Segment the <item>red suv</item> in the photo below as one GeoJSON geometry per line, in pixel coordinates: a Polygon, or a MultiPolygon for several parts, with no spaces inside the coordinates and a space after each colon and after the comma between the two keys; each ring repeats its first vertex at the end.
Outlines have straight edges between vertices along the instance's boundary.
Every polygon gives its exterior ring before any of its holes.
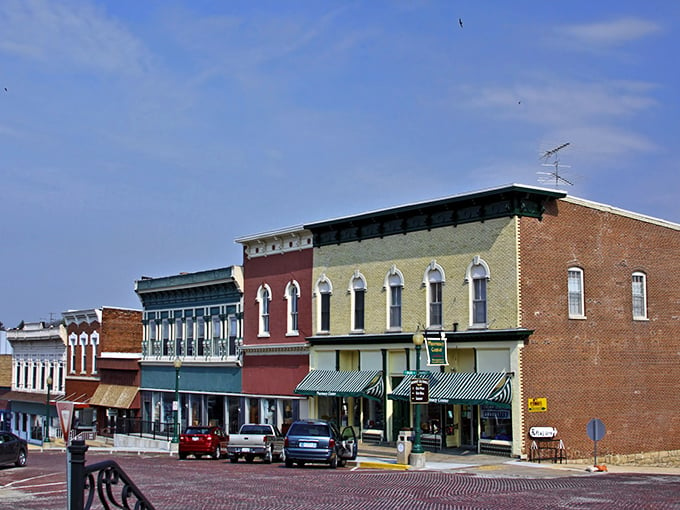
{"type": "Polygon", "coordinates": [[[209,455],[216,460],[224,456],[227,451],[228,436],[217,426],[202,427],[198,426],[196,427],[189,427],[181,434],[179,439],[178,454],[180,459],[184,459],[189,455],[193,455],[197,459],[204,455],[209,455]]]}

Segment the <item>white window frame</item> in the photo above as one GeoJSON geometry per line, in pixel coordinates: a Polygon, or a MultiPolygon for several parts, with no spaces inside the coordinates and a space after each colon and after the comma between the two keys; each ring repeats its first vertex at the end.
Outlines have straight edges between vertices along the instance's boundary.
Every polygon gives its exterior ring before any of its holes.
{"type": "Polygon", "coordinates": [[[386,330],[390,332],[398,332],[402,330],[403,296],[404,278],[402,272],[393,264],[385,277],[383,289],[384,288],[386,295],[386,330]],[[399,301],[398,305],[394,303],[394,294],[398,290],[399,301]],[[392,320],[396,318],[396,322],[392,320]]]}
{"type": "Polygon", "coordinates": [[[90,342],[92,346],[92,367],[91,374],[97,374],[97,363],[96,359],[98,352],[99,336],[98,332],[94,331],[90,338],[90,342]]]}
{"type": "Polygon", "coordinates": [[[644,321],[648,320],[647,297],[647,277],[645,273],[640,271],[632,272],[631,279],[631,288],[632,310],[633,320],[637,320],[644,321]],[[639,305],[636,305],[636,301],[639,301],[639,305]]]}
{"type": "Polygon", "coordinates": [[[81,347],[81,367],[80,374],[87,374],[87,352],[86,348],[88,344],[88,335],[85,333],[81,333],[79,340],[79,344],[81,347]]]}
{"type": "Polygon", "coordinates": [[[256,300],[258,304],[258,337],[270,337],[271,333],[271,308],[272,291],[268,284],[264,283],[259,287],[256,300]]]}
{"type": "Polygon", "coordinates": [[[568,268],[568,291],[567,296],[569,319],[585,319],[586,317],[585,313],[584,282],[584,272],[582,268],[575,266],[568,268]],[[577,282],[578,284],[578,289],[573,284],[577,282]],[[578,307],[578,309],[574,309],[574,305],[578,307]]]}
{"type": "Polygon", "coordinates": [[[74,374],[76,371],[76,346],[78,342],[78,336],[74,333],[69,334],[69,346],[70,350],[69,361],[70,366],[69,367],[69,373],[74,374]]]}
{"type": "Polygon", "coordinates": [[[331,311],[331,305],[330,301],[333,293],[333,285],[329,278],[324,274],[322,274],[317,281],[315,287],[315,293],[318,298],[316,307],[317,313],[317,332],[327,334],[330,332],[331,311]],[[324,328],[323,319],[323,306],[324,296],[328,296],[328,328],[324,328]]]}
{"type": "Polygon", "coordinates": [[[432,260],[424,272],[423,281],[423,285],[426,290],[426,323],[428,328],[440,329],[444,326],[443,292],[446,280],[445,270],[434,260],[432,260]],[[432,299],[432,284],[439,284],[441,296],[440,307],[440,316],[441,314],[440,324],[433,324],[431,311],[432,299]],[[438,274],[438,279],[434,276],[438,274]]]}
{"type": "Polygon", "coordinates": [[[467,267],[465,281],[469,286],[469,319],[470,329],[486,329],[489,323],[488,308],[488,282],[491,278],[488,263],[478,256],[475,256],[472,261],[467,267]],[[476,311],[478,306],[483,306],[484,321],[480,322],[477,321],[477,315],[476,311]],[[483,290],[483,299],[478,295],[480,286],[483,290]]]}
{"type": "Polygon", "coordinates": [[[357,268],[354,272],[350,280],[348,290],[350,294],[350,308],[351,312],[350,317],[351,323],[350,328],[352,333],[364,333],[366,324],[366,304],[367,284],[366,279],[362,273],[357,268]],[[356,296],[359,291],[363,293],[363,304],[362,327],[358,327],[357,320],[357,315],[358,311],[357,306],[357,300],[356,296]]]}
{"type": "Polygon", "coordinates": [[[287,329],[286,336],[299,336],[299,319],[300,285],[295,279],[287,283],[285,290],[284,298],[287,302],[287,329]],[[296,295],[292,295],[294,291],[296,295]]]}

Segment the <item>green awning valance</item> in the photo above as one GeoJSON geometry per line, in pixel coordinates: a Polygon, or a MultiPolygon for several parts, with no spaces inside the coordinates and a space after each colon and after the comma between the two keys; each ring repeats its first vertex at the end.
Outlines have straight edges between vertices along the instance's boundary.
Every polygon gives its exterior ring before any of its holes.
{"type": "Polygon", "coordinates": [[[380,400],[384,395],[384,387],[382,371],[345,371],[311,370],[293,391],[297,394],[313,396],[338,396],[365,397],[380,400]]]}
{"type": "MultiPolygon", "coordinates": [[[[430,372],[427,377],[430,382],[429,399],[432,403],[478,405],[483,404],[489,404],[501,407],[510,407],[512,400],[511,378],[504,372],[480,373],[458,372],[430,372]]],[[[406,376],[388,397],[394,400],[410,400],[410,383],[415,376],[406,376]]]]}

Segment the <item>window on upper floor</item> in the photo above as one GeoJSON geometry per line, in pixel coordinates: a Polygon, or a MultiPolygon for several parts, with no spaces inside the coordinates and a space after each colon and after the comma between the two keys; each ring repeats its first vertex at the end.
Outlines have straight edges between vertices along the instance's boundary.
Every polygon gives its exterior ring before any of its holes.
{"type": "Polygon", "coordinates": [[[426,288],[427,296],[427,306],[426,311],[428,328],[441,328],[443,324],[443,286],[445,282],[445,274],[443,268],[433,260],[428,266],[424,278],[423,283],[426,288]]]}
{"type": "Polygon", "coordinates": [[[490,278],[490,272],[487,263],[479,257],[475,256],[466,271],[466,281],[469,285],[470,315],[470,328],[486,328],[488,322],[487,305],[487,285],[490,278]]]}
{"type": "Polygon", "coordinates": [[[402,306],[403,274],[393,264],[385,279],[385,286],[387,303],[387,327],[388,331],[401,331],[402,325],[402,306]]]}
{"type": "Polygon", "coordinates": [[[175,356],[179,357],[183,356],[183,323],[181,318],[176,318],[174,322],[175,344],[175,356]]]}
{"type": "Polygon", "coordinates": [[[69,365],[70,365],[68,369],[70,373],[75,373],[76,369],[76,354],[77,336],[74,332],[69,335],[69,365]]]}
{"type": "Polygon", "coordinates": [[[585,318],[584,301],[584,274],[582,269],[577,267],[570,267],[568,270],[568,292],[569,318],[585,318]]]}
{"type": "Polygon", "coordinates": [[[270,314],[271,290],[267,284],[262,284],[258,290],[257,296],[257,300],[259,307],[259,321],[258,336],[270,336],[270,314]]]}
{"type": "Polygon", "coordinates": [[[86,333],[82,333],[80,336],[81,358],[81,369],[80,373],[83,374],[87,372],[87,351],[88,337],[86,333]]]}
{"type": "Polygon", "coordinates": [[[188,316],[185,318],[186,328],[186,356],[195,356],[194,343],[194,321],[192,316],[188,316]]]}
{"type": "Polygon", "coordinates": [[[356,270],[351,280],[349,289],[351,296],[351,308],[352,312],[351,317],[352,322],[351,327],[352,332],[363,332],[365,327],[365,296],[367,288],[366,281],[363,275],[357,270],[356,270]]]}
{"type": "Polygon", "coordinates": [[[92,348],[92,353],[91,357],[92,361],[92,374],[96,374],[98,369],[97,364],[98,349],[99,339],[99,334],[95,331],[91,336],[90,341],[92,348]]]}
{"type": "Polygon", "coordinates": [[[287,301],[287,335],[294,336],[299,334],[299,303],[300,289],[298,281],[293,280],[287,284],[285,292],[285,298],[287,301]]]}
{"type": "Polygon", "coordinates": [[[332,286],[331,281],[323,273],[317,282],[316,288],[319,299],[317,305],[317,331],[323,333],[328,333],[330,330],[331,304],[332,286]]]}
{"type": "Polygon", "coordinates": [[[632,304],[633,320],[648,320],[647,309],[646,273],[641,272],[634,272],[632,275],[632,304]]]}

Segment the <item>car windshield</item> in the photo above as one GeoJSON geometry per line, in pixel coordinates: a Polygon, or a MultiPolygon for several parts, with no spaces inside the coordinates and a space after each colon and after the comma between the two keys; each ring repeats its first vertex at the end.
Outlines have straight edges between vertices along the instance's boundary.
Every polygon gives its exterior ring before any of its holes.
{"type": "Polygon", "coordinates": [[[187,428],[185,432],[185,434],[189,435],[202,434],[209,434],[211,430],[207,427],[194,427],[192,428],[187,428]]]}
{"type": "Polygon", "coordinates": [[[323,424],[316,424],[298,423],[292,425],[288,433],[289,435],[300,436],[328,437],[330,437],[330,432],[328,426],[323,424]]]}
{"type": "Polygon", "coordinates": [[[257,434],[266,435],[271,433],[271,429],[268,427],[256,425],[243,425],[241,429],[241,434],[257,434]]]}

